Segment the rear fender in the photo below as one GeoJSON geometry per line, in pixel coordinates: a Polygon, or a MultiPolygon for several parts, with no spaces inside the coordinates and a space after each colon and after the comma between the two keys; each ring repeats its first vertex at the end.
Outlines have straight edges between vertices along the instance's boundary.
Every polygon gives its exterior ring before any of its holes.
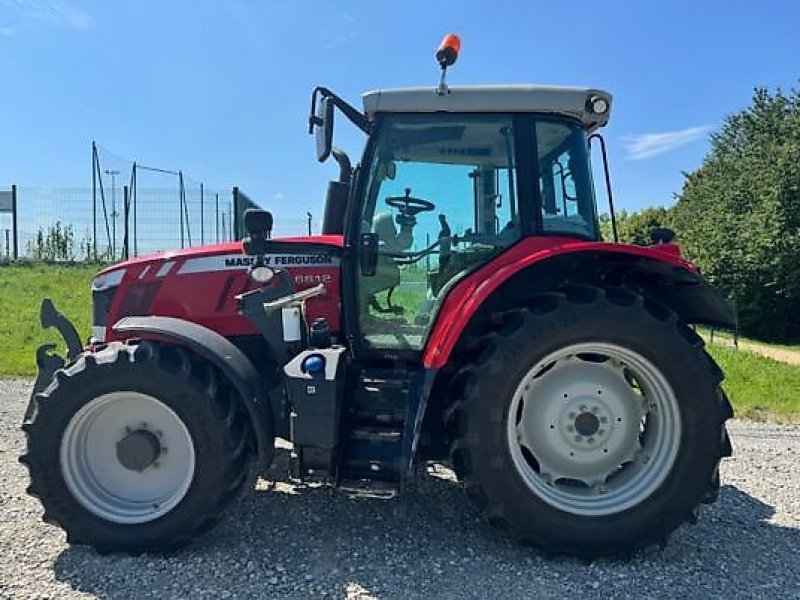
{"type": "Polygon", "coordinates": [[[153,338],[170,342],[186,347],[218,368],[237,390],[251,421],[257,440],[259,460],[265,469],[271,462],[274,449],[275,426],[273,412],[275,408],[264,390],[262,379],[248,357],[230,341],[216,332],[200,325],[177,318],[151,316],[147,317],[125,317],[112,326],[114,331],[127,337],[153,338]]]}
{"type": "Polygon", "coordinates": [[[736,328],[736,316],[725,298],[703,278],[691,263],[657,249],[605,243],[573,243],[557,248],[552,247],[525,254],[520,249],[523,244],[518,245],[470,275],[456,285],[445,300],[430,335],[423,360],[425,368],[440,368],[447,364],[452,352],[459,342],[480,331],[492,314],[518,304],[520,300],[531,295],[577,285],[589,285],[607,288],[626,288],[672,310],[685,322],[728,328],[736,328]]]}

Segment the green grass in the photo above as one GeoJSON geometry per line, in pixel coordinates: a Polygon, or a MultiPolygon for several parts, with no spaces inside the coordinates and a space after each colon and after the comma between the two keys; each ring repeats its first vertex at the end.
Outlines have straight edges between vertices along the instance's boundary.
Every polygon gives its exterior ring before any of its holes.
{"type": "Polygon", "coordinates": [[[32,376],[36,375],[35,349],[44,342],[59,342],[59,352],[63,355],[65,350],[60,335],[52,329],[46,332],[40,326],[39,311],[42,299],[47,296],[53,300],[57,308],[73,322],[82,338],[88,337],[91,324],[91,302],[90,281],[100,267],[93,265],[70,265],[17,264],[13,265],[0,265],[0,376],[32,376]]]}
{"type": "Polygon", "coordinates": [[[737,417],[758,420],[772,420],[781,422],[800,423],[800,366],[786,364],[745,351],[710,344],[707,348],[724,371],[726,378],[722,384],[734,407],[737,417]]]}

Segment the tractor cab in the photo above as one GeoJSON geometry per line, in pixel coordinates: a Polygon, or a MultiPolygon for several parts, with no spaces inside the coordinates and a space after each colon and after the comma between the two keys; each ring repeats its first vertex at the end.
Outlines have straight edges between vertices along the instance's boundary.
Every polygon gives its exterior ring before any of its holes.
{"type": "Polygon", "coordinates": [[[349,158],[332,146],[333,108],[337,107],[369,136],[359,168],[334,186],[347,185],[346,197],[338,186],[328,197],[323,233],[343,233],[358,257],[351,273],[358,318],[354,326],[364,347],[379,350],[421,351],[441,303],[455,283],[524,238],[532,236],[556,236],[591,241],[600,239],[587,139],[609,119],[610,94],[594,89],[516,85],[425,88],[373,91],[363,95],[363,114],[323,87],[315,89],[312,106],[311,129],[317,133],[318,159],[325,160],[331,153],[349,172],[349,158]]]}

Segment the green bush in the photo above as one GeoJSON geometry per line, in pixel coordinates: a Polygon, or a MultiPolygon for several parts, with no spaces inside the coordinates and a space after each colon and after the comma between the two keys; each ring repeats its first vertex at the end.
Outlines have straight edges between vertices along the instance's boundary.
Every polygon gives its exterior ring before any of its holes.
{"type": "Polygon", "coordinates": [[[28,243],[28,254],[34,261],[61,262],[71,262],[75,260],[74,241],[74,233],[72,225],[62,226],[61,221],[57,221],[47,228],[39,228],[35,240],[28,243]]]}

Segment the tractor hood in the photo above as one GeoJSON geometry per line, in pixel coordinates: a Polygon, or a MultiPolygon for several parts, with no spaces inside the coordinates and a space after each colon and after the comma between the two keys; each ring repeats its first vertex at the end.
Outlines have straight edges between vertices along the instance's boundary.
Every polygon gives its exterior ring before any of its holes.
{"type": "MultiPolygon", "coordinates": [[[[93,305],[93,337],[99,341],[109,341],[112,337],[111,326],[125,316],[166,316],[188,320],[213,330],[227,337],[256,334],[251,324],[238,313],[235,296],[259,286],[246,275],[255,258],[245,255],[239,242],[229,243],[156,253],[136,258],[107,267],[96,276],[92,283],[93,305]]],[[[307,301],[307,313],[310,318],[325,317],[333,331],[339,331],[339,309],[340,269],[343,241],[342,236],[320,235],[316,236],[276,238],[269,240],[265,261],[271,268],[288,270],[297,292],[323,283],[327,293],[307,301]]]]}

